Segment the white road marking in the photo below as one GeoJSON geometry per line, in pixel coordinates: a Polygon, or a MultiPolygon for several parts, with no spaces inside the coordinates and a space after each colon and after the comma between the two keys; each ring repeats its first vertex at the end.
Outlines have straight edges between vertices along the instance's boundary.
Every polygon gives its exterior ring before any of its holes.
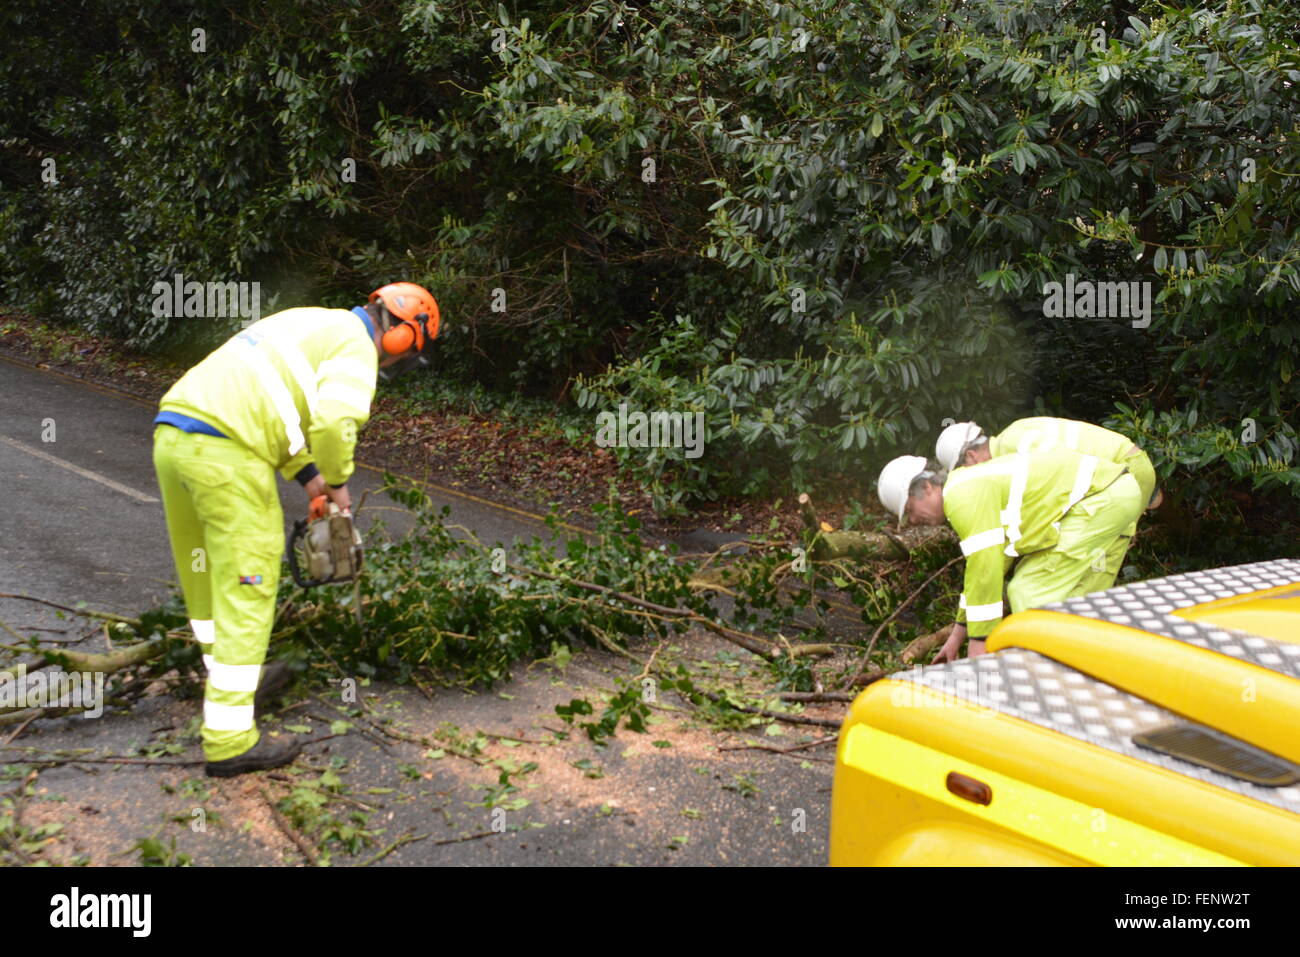
{"type": "Polygon", "coordinates": [[[47,461],[144,503],[158,503],[160,499],[145,494],[128,487],[99,474],[52,455],[40,449],[33,447],[4,435],[0,435],[0,441],[29,454],[47,461]]]}

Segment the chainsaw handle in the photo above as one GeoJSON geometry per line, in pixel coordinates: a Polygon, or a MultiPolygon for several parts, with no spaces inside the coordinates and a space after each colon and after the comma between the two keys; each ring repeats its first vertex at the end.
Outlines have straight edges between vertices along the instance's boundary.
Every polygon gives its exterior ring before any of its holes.
{"type": "Polygon", "coordinates": [[[309,505],[308,518],[309,521],[326,517],[328,513],[328,507],[330,500],[327,495],[323,494],[312,498],[309,505]]]}

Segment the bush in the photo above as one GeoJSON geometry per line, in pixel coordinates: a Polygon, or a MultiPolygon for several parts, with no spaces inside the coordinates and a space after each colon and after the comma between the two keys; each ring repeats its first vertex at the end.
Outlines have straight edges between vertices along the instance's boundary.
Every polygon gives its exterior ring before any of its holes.
{"type": "Polygon", "coordinates": [[[1172,483],[1189,482],[1189,502],[1224,481],[1258,481],[1297,493],[1286,455],[1272,479],[1212,438],[1252,417],[1266,440],[1292,435],[1300,388],[1295,372],[1297,263],[1297,52],[1289,10],[1254,0],[1214,10],[1186,2],[881,0],[761,5],[713,0],[487,3],[482,0],[232,4],[201,0],[179,16],[163,0],[79,0],[75,22],[32,0],[12,0],[0,15],[0,80],[11,93],[0,106],[0,301],[159,349],[200,348],[229,333],[229,323],[153,319],[150,284],[179,272],[202,281],[262,281],[264,308],[312,302],[346,306],[379,283],[399,276],[431,285],[445,306],[440,371],[502,388],[561,398],[579,375],[584,406],[702,411],[709,429],[706,459],[686,461],[677,450],[625,456],[666,505],[820,477],[868,486],[878,464],[896,451],[927,449],[945,417],[999,421],[1036,408],[1097,419],[1125,405],[1116,421],[1153,442],[1172,483]],[[1045,320],[1043,286],[1071,274],[1099,282],[1151,282],[1157,305],[1147,327],[1119,320],[1045,320]],[[57,161],[58,185],[42,182],[45,160],[57,161]],[[193,52],[193,30],[206,30],[206,52],[193,52]]]}

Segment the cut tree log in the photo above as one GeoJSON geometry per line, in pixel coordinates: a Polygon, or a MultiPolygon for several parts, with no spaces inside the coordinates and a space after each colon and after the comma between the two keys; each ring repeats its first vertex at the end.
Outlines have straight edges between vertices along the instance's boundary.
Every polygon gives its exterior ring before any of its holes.
{"type": "MultiPolygon", "coordinates": [[[[934,632],[917,637],[905,647],[900,655],[902,662],[908,665],[918,664],[935,649],[941,646],[950,636],[953,625],[950,624],[934,632]]],[[[905,669],[887,669],[873,668],[855,675],[847,682],[850,687],[861,688],[905,669]]]]}
{"type": "Polygon", "coordinates": [[[906,664],[912,664],[919,659],[924,659],[935,649],[941,646],[949,637],[954,626],[950,624],[932,633],[917,637],[904,648],[900,656],[902,661],[906,664]]]}
{"type": "Polygon", "coordinates": [[[87,673],[101,672],[112,673],[152,659],[161,656],[165,647],[165,641],[149,641],[119,648],[111,652],[104,654],[63,650],[43,649],[50,660],[63,666],[66,670],[87,673]]]}
{"type": "MultiPolygon", "coordinates": [[[[50,663],[58,665],[70,672],[110,674],[161,656],[166,643],[158,642],[142,642],[115,650],[106,654],[46,649],[50,663]]],[[[50,707],[33,709],[20,706],[11,708],[0,707],[0,726],[18,723],[30,714],[36,717],[51,717],[77,713],[87,709],[83,707],[62,708],[50,707]]]]}
{"type": "Polygon", "coordinates": [[[800,513],[806,527],[818,534],[813,549],[813,557],[822,560],[852,558],[861,560],[908,559],[918,552],[936,548],[948,550],[957,546],[956,534],[947,526],[916,526],[905,529],[898,533],[887,532],[826,531],[826,524],[819,519],[810,497],[806,492],[798,496],[800,513]]]}

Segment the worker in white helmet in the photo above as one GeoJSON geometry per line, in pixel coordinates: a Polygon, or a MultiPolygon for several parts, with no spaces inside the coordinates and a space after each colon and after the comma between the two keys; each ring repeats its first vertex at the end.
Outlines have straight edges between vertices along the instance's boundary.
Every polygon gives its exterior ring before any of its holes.
{"type": "Polygon", "coordinates": [[[1061,447],[1115,462],[1128,469],[1137,479],[1147,510],[1158,508],[1164,496],[1156,489],[1156,474],[1149,457],[1127,436],[1087,422],[1061,418],[1039,416],[1016,420],[996,436],[987,436],[975,422],[955,423],[944,429],[936,442],[935,455],[941,466],[948,470],[979,463],[1008,453],[1043,451],[1061,447]]]}
{"type": "Polygon", "coordinates": [[[1010,565],[1017,563],[1007,593],[1013,613],[1112,586],[1142,511],[1142,493],[1135,477],[1122,465],[1059,447],[1043,452],[1015,453],[949,472],[917,456],[902,456],[891,461],[882,471],[877,484],[880,502],[901,521],[932,526],[948,522],[957,533],[967,564],[955,627],[935,661],[954,661],[969,635],[971,657],[984,653],[985,639],[1003,618],[1003,583],[1010,565]]]}

